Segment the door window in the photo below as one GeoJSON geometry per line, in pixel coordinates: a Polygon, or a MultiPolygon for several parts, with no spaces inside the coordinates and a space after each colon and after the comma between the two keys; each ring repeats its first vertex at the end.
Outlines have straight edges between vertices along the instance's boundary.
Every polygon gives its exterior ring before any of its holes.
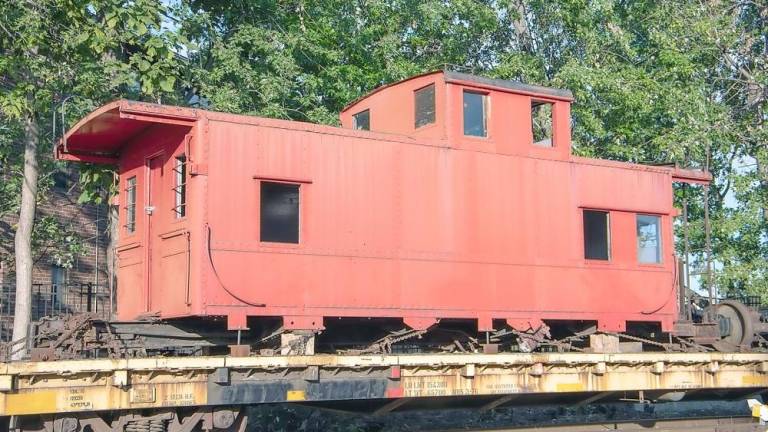
{"type": "Polygon", "coordinates": [[[125,226],[127,233],[131,234],[135,232],[136,224],[136,177],[133,176],[127,179],[125,192],[126,196],[126,203],[125,207],[126,215],[126,222],[125,226]]]}

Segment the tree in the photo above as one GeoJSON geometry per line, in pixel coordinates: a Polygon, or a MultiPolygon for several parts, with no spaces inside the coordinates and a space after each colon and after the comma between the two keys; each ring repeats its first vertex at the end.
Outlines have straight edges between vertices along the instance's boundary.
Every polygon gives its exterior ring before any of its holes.
{"type": "MultiPolygon", "coordinates": [[[[35,211],[40,173],[49,170],[52,165],[49,148],[58,135],[42,133],[53,125],[47,119],[53,119],[65,101],[73,120],[106,101],[121,96],[159,100],[163,94],[173,94],[178,70],[178,59],[174,52],[178,40],[162,28],[160,15],[166,11],[160,0],[61,0],[17,1],[0,0],[0,53],[0,75],[3,79],[0,94],[0,113],[7,130],[18,132],[10,141],[22,143],[23,155],[20,181],[16,183],[21,192],[18,222],[15,235],[16,304],[13,338],[15,358],[21,358],[25,352],[23,341],[30,323],[30,306],[33,234],[35,230],[35,211]]],[[[5,162],[15,162],[14,158],[6,154],[0,157],[5,162]]],[[[86,185],[85,195],[92,194],[93,185],[86,185]]],[[[0,149],[13,151],[15,145],[0,147],[0,149]]],[[[14,186],[3,191],[13,193],[14,186]]],[[[84,178],[99,178],[93,175],[84,178]]]]}
{"type": "MultiPolygon", "coordinates": [[[[16,286],[20,287],[16,293],[15,319],[18,324],[14,325],[13,342],[18,344],[25,339],[30,320],[31,308],[32,260],[32,235],[38,186],[39,168],[37,154],[40,141],[38,119],[34,108],[44,96],[37,91],[42,79],[40,72],[41,65],[40,42],[36,36],[44,23],[39,20],[29,19],[40,10],[32,6],[27,9],[9,9],[8,4],[3,4],[3,9],[8,11],[6,17],[10,17],[3,25],[4,35],[2,42],[4,56],[1,64],[4,78],[13,86],[10,91],[4,92],[1,102],[4,115],[9,119],[18,121],[21,125],[23,144],[23,171],[21,183],[21,198],[14,244],[15,248],[16,286]]],[[[23,349],[16,351],[14,358],[19,358],[25,353],[23,349]]]]}
{"type": "Polygon", "coordinates": [[[407,0],[354,2],[339,0],[312,2],[239,2],[235,5],[213,1],[190,1],[192,10],[183,20],[182,32],[200,48],[191,53],[191,64],[198,65],[192,72],[199,94],[212,109],[336,125],[339,111],[347,103],[375,87],[425,71],[439,69],[450,63],[477,70],[489,67],[494,49],[504,32],[490,1],[457,0],[452,2],[407,0]]]}
{"type": "MultiPolygon", "coordinates": [[[[209,0],[189,0],[190,10],[181,17],[182,32],[199,46],[190,53],[195,69],[191,72],[200,100],[217,110],[334,124],[339,108],[377,86],[445,65],[501,78],[570,88],[577,98],[573,110],[575,152],[582,155],[644,163],[674,163],[690,167],[709,167],[715,176],[708,204],[712,217],[714,259],[720,291],[759,292],[768,300],[768,233],[765,221],[768,169],[765,146],[766,50],[766,4],[755,2],[604,1],[562,0],[555,2],[536,0],[421,2],[405,0],[335,1],[240,1],[228,4],[209,0]],[[740,161],[755,165],[755,169],[739,169],[740,161]]],[[[681,188],[677,193],[678,206],[685,200],[690,204],[692,258],[699,267],[704,259],[702,188],[681,188]]]]}
{"type": "Polygon", "coordinates": [[[768,3],[764,2],[707,2],[702,5],[701,15],[712,25],[706,28],[706,35],[721,60],[719,67],[713,71],[713,92],[735,125],[729,131],[729,169],[723,179],[726,193],[723,197],[722,211],[718,213],[715,250],[720,268],[717,279],[718,285],[724,292],[760,295],[764,301],[768,301],[768,206],[768,131],[766,124],[768,108],[768,3]]]}

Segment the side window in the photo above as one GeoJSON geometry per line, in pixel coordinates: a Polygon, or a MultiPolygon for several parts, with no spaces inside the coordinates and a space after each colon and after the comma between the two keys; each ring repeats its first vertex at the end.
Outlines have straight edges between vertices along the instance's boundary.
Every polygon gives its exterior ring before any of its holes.
{"type": "Polygon", "coordinates": [[[638,214],[636,218],[637,236],[637,247],[638,261],[641,263],[661,263],[661,253],[660,216],[638,214]]]}
{"type": "Polygon", "coordinates": [[[425,125],[435,123],[435,84],[430,84],[430,85],[414,91],[415,109],[415,129],[425,125]]]}
{"type": "Polygon", "coordinates": [[[353,115],[353,129],[360,130],[370,130],[370,110],[365,110],[353,115]]]}
{"type": "Polygon", "coordinates": [[[609,213],[604,211],[584,210],[583,215],[584,241],[584,254],[586,259],[597,260],[610,260],[610,230],[609,213]]]}
{"type": "Polygon", "coordinates": [[[487,137],[487,100],[488,98],[487,94],[468,91],[463,91],[463,118],[464,136],[487,137]]]}
{"type": "Polygon", "coordinates": [[[51,298],[50,300],[54,308],[60,307],[61,296],[64,294],[66,287],[65,288],[66,280],[66,269],[60,266],[53,264],[51,267],[51,298]]]}
{"type": "Polygon", "coordinates": [[[185,155],[180,155],[175,158],[174,170],[175,178],[174,194],[175,198],[174,205],[174,212],[176,219],[186,217],[186,180],[187,176],[186,174],[187,170],[186,157],[185,155]]]}
{"type": "Polygon", "coordinates": [[[127,179],[125,192],[126,192],[125,208],[126,214],[126,222],[125,226],[127,233],[134,233],[136,225],[136,177],[134,176],[127,179]]]}
{"type": "Polygon", "coordinates": [[[532,101],[531,104],[532,129],[533,133],[533,143],[538,146],[545,147],[552,147],[553,145],[552,135],[553,121],[553,104],[548,102],[532,101]]]}
{"type": "Polygon", "coordinates": [[[260,237],[263,242],[293,243],[298,245],[299,241],[299,185],[282,183],[266,182],[261,182],[260,194],[260,237]]]}

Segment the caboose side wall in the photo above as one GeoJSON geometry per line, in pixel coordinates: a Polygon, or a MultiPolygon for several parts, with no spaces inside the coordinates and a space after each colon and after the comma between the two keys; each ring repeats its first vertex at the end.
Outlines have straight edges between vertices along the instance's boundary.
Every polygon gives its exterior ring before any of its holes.
{"type": "Polygon", "coordinates": [[[190,127],[156,124],[149,127],[124,145],[119,163],[120,185],[120,195],[118,261],[118,319],[130,320],[147,313],[159,313],[165,317],[182,316],[190,313],[193,297],[197,291],[197,269],[195,256],[200,252],[191,246],[192,216],[198,217],[199,211],[192,206],[199,206],[199,201],[193,198],[196,193],[195,182],[190,181],[188,166],[184,181],[186,186],[184,215],[176,214],[182,210],[177,206],[175,189],[177,185],[177,158],[188,158],[194,135],[190,127]],[[135,180],[135,201],[128,198],[131,178],[135,180]],[[128,207],[133,201],[135,220],[129,220],[128,207]]]}
{"type": "Polygon", "coordinates": [[[233,121],[236,117],[212,114],[207,136],[209,173],[206,179],[205,212],[211,228],[211,257],[216,271],[206,267],[202,276],[202,313],[213,314],[240,314],[285,316],[287,327],[312,328],[322,326],[322,316],[382,316],[416,318],[476,318],[485,324],[492,318],[508,319],[516,324],[544,319],[596,319],[604,330],[622,330],[626,320],[659,321],[669,330],[675,317],[672,233],[671,175],[662,170],[609,166],[604,164],[495,154],[458,148],[445,148],[444,144],[344,131],[325,127],[300,127],[272,120],[233,121]],[[265,243],[259,240],[259,184],[265,181],[300,185],[300,244],[265,243]],[[611,210],[611,261],[591,262],[584,259],[581,214],[584,208],[611,210]],[[660,265],[639,265],[636,258],[635,213],[661,215],[664,259],[660,265]],[[244,309],[238,298],[254,305],[244,309]]]}

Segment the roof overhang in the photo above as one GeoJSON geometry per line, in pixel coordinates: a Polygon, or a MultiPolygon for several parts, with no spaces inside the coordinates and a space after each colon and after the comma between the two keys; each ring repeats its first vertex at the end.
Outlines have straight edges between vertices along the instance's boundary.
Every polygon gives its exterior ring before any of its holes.
{"type": "Polygon", "coordinates": [[[671,176],[673,182],[704,185],[710,184],[713,178],[710,172],[700,169],[679,168],[675,163],[653,164],[640,164],[628,162],[604,159],[598,159],[575,156],[571,156],[572,161],[578,163],[625,169],[661,173],[667,174],[671,176]]]}
{"type": "Polygon", "coordinates": [[[54,150],[56,159],[103,164],[117,164],[120,155],[120,151],[126,143],[152,125],[163,124],[192,127],[199,116],[195,109],[123,100],[119,100],[107,104],[90,113],[71,128],[56,145],[54,150]]]}
{"type": "Polygon", "coordinates": [[[713,178],[710,172],[698,169],[686,169],[675,167],[671,169],[672,178],[673,182],[706,185],[710,184],[713,178]]]}
{"type": "Polygon", "coordinates": [[[568,90],[529,84],[511,80],[495,79],[464,73],[451,71],[445,71],[444,75],[446,83],[460,84],[498,90],[526,95],[543,97],[570,102],[574,100],[572,92],[568,90]]]}

